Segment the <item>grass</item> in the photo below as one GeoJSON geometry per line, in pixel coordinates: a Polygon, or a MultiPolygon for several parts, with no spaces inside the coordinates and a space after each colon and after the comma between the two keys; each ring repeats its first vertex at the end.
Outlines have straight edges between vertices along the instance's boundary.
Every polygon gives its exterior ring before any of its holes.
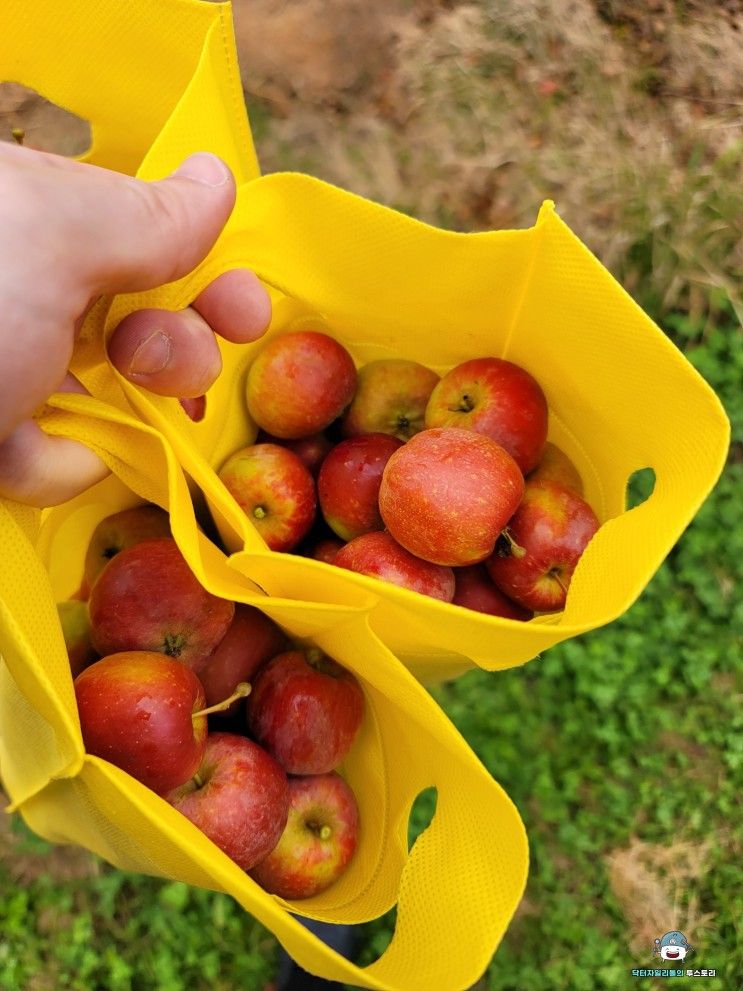
{"type": "MultiPolygon", "coordinates": [[[[439,3],[434,0],[382,0],[373,9],[357,0],[254,0],[236,3],[237,31],[257,144],[266,170],[301,168],[433,222],[460,229],[528,225],[543,197],[556,197],[560,212],[716,388],[733,423],[734,446],[722,480],[634,607],[612,626],[554,648],[535,663],[495,675],[475,671],[435,690],[435,697],[519,807],[530,836],[532,866],[526,897],[477,991],[621,991],[654,983],[631,978],[631,968],[652,965],[652,939],[680,927],[697,950],[689,965],[718,970],[703,986],[713,991],[738,987],[743,969],[743,814],[743,721],[740,716],[743,609],[739,595],[743,550],[743,423],[740,270],[743,150],[739,138],[741,54],[726,17],[695,2],[655,4],[652,18],[630,1],[439,3]]],[[[119,872],[78,851],[48,847],[16,821],[0,833],[0,987],[5,991],[182,991],[260,991],[273,972],[275,939],[224,896],[119,872]]],[[[358,960],[369,963],[388,945],[393,914],[359,929],[358,960]]],[[[413,835],[426,823],[431,801],[417,805],[413,835]]]]}

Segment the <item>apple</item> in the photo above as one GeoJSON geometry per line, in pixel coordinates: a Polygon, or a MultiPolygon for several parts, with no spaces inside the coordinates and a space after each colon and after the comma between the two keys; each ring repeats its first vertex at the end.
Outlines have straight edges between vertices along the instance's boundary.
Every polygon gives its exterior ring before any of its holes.
{"type": "Polygon", "coordinates": [[[497,442],[479,433],[454,427],[427,429],[415,436],[391,456],[384,471],[379,496],[379,506],[382,518],[391,535],[412,554],[432,563],[447,566],[461,566],[479,563],[491,554],[498,536],[518,506],[524,489],[524,480],[516,462],[497,442]]]}
{"type": "Polygon", "coordinates": [[[339,567],[376,578],[446,602],[451,602],[455,591],[455,581],[452,569],[418,558],[403,547],[386,531],[375,531],[356,538],[338,551],[332,563],[339,567]]]}
{"type": "Polygon", "coordinates": [[[99,522],[92,534],[85,557],[83,584],[81,591],[82,597],[87,597],[95,581],[102,570],[116,554],[145,540],[170,537],[171,533],[168,514],[156,505],[147,504],[121,511],[106,517],[99,522]]]}
{"type": "Polygon", "coordinates": [[[87,602],[79,600],[66,600],[56,604],[70,664],[73,679],[86,667],[96,659],[98,655],[93,647],[90,636],[90,623],[87,602]]]}
{"type": "Polygon", "coordinates": [[[318,497],[323,517],[333,531],[345,542],[363,534],[384,528],[378,505],[379,491],[383,471],[390,457],[403,444],[400,440],[383,433],[372,433],[346,439],[334,447],[323,461],[317,480],[318,497]]]}
{"type": "Polygon", "coordinates": [[[188,417],[195,422],[199,422],[204,419],[206,411],[206,396],[202,395],[197,397],[185,397],[179,399],[179,403],[188,417]]]}
{"type": "Polygon", "coordinates": [[[358,372],[358,382],[355,396],[342,421],[342,429],[345,437],[381,432],[405,441],[424,428],[425,409],[430,396],[440,377],[432,370],[414,361],[403,359],[380,359],[362,366],[358,372]]]}
{"type": "Polygon", "coordinates": [[[545,446],[538,466],[528,475],[528,481],[554,481],[574,491],[582,497],[584,493],[583,484],[580,474],[574,464],[560,448],[548,441],[545,446]]]}
{"type": "Polygon", "coordinates": [[[159,794],[167,792],[188,780],[198,769],[206,746],[207,717],[199,712],[204,708],[204,693],[198,677],[184,665],[162,654],[148,651],[125,651],[105,657],[83,670],[75,679],[74,686],[83,740],[88,753],[108,760],[159,794]]]}
{"type": "Polygon", "coordinates": [[[191,571],[176,544],[170,537],[142,542],[119,552],[107,565],[92,588],[89,603],[92,643],[100,655],[131,650],[155,651],[166,654],[198,672],[227,631],[234,614],[234,603],[214,596],[205,590],[191,571]]]}
{"type": "MultiPolygon", "coordinates": [[[[232,622],[225,635],[199,671],[199,677],[204,688],[207,704],[211,706],[231,694],[239,683],[251,681],[254,673],[261,664],[286,648],[286,638],[280,628],[257,608],[242,604],[237,604],[232,622]]],[[[224,710],[224,716],[233,715],[238,707],[238,702],[234,702],[228,709],[224,710]]]]}
{"type": "Polygon", "coordinates": [[[286,775],[277,762],[256,743],[238,734],[217,732],[209,734],[200,766],[189,780],[170,790],[165,799],[185,816],[242,869],[248,871],[267,856],[279,841],[287,821],[289,790],[286,775]]]}
{"type": "Polygon", "coordinates": [[[548,420],[547,401],[539,384],[529,372],[512,362],[493,357],[484,357],[463,362],[445,374],[431,394],[425,413],[425,427],[460,427],[486,435],[503,447],[513,457],[525,476],[538,465],[547,436],[548,420]]]}
{"type": "Polygon", "coordinates": [[[303,555],[325,563],[334,564],[338,551],[346,544],[341,539],[332,537],[328,537],[319,540],[308,546],[303,555]]]}
{"type": "Polygon", "coordinates": [[[494,616],[523,621],[532,619],[533,613],[511,600],[497,588],[489,576],[485,566],[482,564],[454,569],[456,585],[453,604],[494,616]]]}
{"type": "Polygon", "coordinates": [[[587,544],[599,528],[599,521],[591,508],[578,494],[554,481],[527,482],[522,501],[486,566],[493,581],[504,593],[527,609],[539,612],[551,612],[563,609],[574,570],[587,544]]]}
{"type": "Polygon", "coordinates": [[[259,426],[277,438],[292,439],[302,438],[321,431],[340,415],[352,400],[356,387],[357,373],[351,356],[341,344],[325,334],[313,331],[298,331],[275,337],[264,346],[250,366],[247,381],[247,399],[250,415],[259,426]]]}
{"type": "Polygon", "coordinates": [[[219,472],[219,478],[243,510],[271,550],[280,551],[291,551],[309,531],[315,519],[316,507],[315,483],[310,473],[297,455],[280,445],[267,443],[253,445],[240,449],[231,456],[219,472]]]}
{"type": "Polygon", "coordinates": [[[313,477],[316,478],[323,460],[333,447],[333,442],[322,432],[312,434],[308,436],[294,440],[287,440],[275,437],[260,430],[256,443],[274,443],[285,447],[297,455],[313,477]]]}
{"type": "Polygon", "coordinates": [[[246,707],[247,723],[251,735],[274,756],[289,774],[322,774],[336,768],[350,748],[362,722],[365,702],[363,692],[354,675],[316,648],[289,650],[271,659],[256,673],[246,707]]]}
{"type": "Polygon", "coordinates": [[[359,827],[359,811],[353,791],[339,774],[331,772],[321,775],[289,778],[289,808],[286,826],[277,844],[267,857],[250,871],[251,877],[265,890],[286,899],[300,899],[310,897],[324,891],[344,873],[357,847],[359,827]]]}

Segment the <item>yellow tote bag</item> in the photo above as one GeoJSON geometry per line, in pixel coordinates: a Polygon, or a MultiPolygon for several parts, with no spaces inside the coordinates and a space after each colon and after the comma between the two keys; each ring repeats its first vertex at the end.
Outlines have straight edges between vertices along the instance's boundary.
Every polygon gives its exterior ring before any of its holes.
{"type": "Polygon", "coordinates": [[[259,592],[198,529],[185,477],[163,436],[125,414],[88,397],[66,396],[54,399],[47,423],[49,431],[79,439],[100,453],[116,474],[75,500],[43,513],[0,500],[0,533],[5,558],[0,573],[0,769],[13,806],[36,832],[52,841],[80,843],[120,868],[161,876],[228,893],[272,931],[302,967],[323,977],[381,991],[445,991],[469,987],[485,969],[522,895],[527,873],[527,842],[518,812],[432,699],[370,630],[368,616],[359,610],[268,598],[259,592]],[[324,894],[292,904],[265,893],[183,816],[131,777],[105,761],[84,753],[67,657],[54,605],[79,586],[87,542],[97,522],[107,514],[146,500],[169,510],[173,535],[201,584],[217,595],[258,606],[296,640],[314,642],[358,676],[365,693],[366,713],[360,734],[342,769],[359,801],[361,828],[358,851],[346,874],[324,894]],[[331,950],[294,919],[292,913],[339,923],[359,923],[379,916],[397,903],[397,922],[392,944],[377,962],[362,970],[331,950]],[[408,815],[416,795],[431,786],[438,791],[435,816],[409,852],[407,842],[408,815]]]}
{"type": "MultiPolygon", "coordinates": [[[[717,480],[727,451],[729,426],[718,398],[690,364],[558,217],[551,202],[544,204],[532,229],[467,235],[441,231],[306,176],[277,173],[242,185],[234,214],[209,260],[183,281],[137,297],[117,297],[100,319],[106,328],[89,321],[75,370],[91,391],[116,401],[102,340],[127,313],[141,305],[178,309],[186,305],[217,273],[241,264],[254,268],[273,292],[274,315],[268,337],[301,327],[324,330],[344,343],[358,364],[390,355],[421,361],[441,374],[467,358],[485,355],[503,356],[527,368],[543,386],[549,403],[549,437],[573,459],[585,481],[586,497],[603,524],[576,568],[564,612],[522,623],[483,615],[300,556],[270,552],[214,474],[233,451],[256,437],[244,398],[247,369],[263,342],[241,347],[222,343],[225,371],[208,393],[205,420],[192,424],[175,400],[149,395],[119,378],[117,388],[140,416],[167,436],[184,468],[206,495],[227,547],[238,554],[240,569],[270,595],[355,606],[369,612],[373,630],[420,678],[440,680],[477,665],[492,671],[523,663],[558,642],[609,622],[628,608],[644,588],[717,480]],[[649,467],[655,472],[655,491],[642,505],[626,511],[627,483],[634,472],[649,467]]],[[[144,165],[156,175],[163,173],[152,155],[144,165]]]]}

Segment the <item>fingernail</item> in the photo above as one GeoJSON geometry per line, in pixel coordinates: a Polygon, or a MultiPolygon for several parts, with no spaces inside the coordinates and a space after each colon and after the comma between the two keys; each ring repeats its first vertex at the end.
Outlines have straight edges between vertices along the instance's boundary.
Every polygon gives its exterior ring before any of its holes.
{"type": "Polygon", "coordinates": [[[225,163],[216,156],[205,152],[200,152],[192,155],[182,163],[173,175],[182,178],[186,178],[211,187],[217,187],[225,184],[231,176],[231,172],[225,163]]]}
{"type": "Polygon", "coordinates": [[[170,362],[172,347],[171,339],[161,331],[156,331],[144,340],[135,351],[130,361],[129,370],[129,375],[154,375],[164,370],[170,362]]]}

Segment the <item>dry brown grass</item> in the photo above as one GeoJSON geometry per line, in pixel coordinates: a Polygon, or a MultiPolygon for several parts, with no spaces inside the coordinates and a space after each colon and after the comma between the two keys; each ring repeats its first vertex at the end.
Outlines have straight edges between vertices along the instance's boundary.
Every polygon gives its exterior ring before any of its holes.
{"type": "Polygon", "coordinates": [[[607,859],[611,887],[629,924],[629,945],[638,958],[651,956],[654,939],[673,929],[683,932],[692,945],[712,923],[715,914],[701,911],[699,901],[698,888],[705,873],[709,850],[709,843],[674,842],[670,847],[646,843],[634,838],[628,847],[614,851],[607,859]]]}

